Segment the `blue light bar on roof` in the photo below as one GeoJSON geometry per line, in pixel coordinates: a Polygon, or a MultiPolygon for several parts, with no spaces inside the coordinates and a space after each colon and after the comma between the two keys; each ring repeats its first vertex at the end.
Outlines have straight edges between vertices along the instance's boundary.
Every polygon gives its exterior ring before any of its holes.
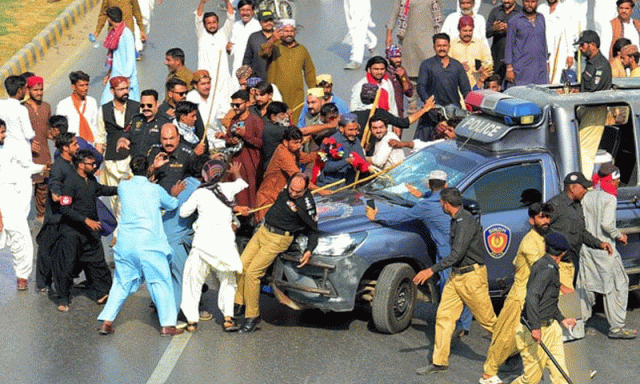
{"type": "Polygon", "coordinates": [[[513,124],[532,124],[537,116],[538,116],[542,113],[539,107],[535,104],[531,102],[519,99],[511,98],[507,99],[503,99],[498,102],[495,108],[495,112],[499,115],[504,117],[506,124],[512,125],[513,124]]]}
{"type": "Polygon", "coordinates": [[[534,103],[524,100],[514,98],[505,94],[489,90],[477,90],[469,93],[465,99],[465,103],[468,109],[472,111],[481,111],[484,113],[504,119],[506,124],[511,125],[522,124],[520,125],[532,124],[541,113],[540,108],[534,103]]]}

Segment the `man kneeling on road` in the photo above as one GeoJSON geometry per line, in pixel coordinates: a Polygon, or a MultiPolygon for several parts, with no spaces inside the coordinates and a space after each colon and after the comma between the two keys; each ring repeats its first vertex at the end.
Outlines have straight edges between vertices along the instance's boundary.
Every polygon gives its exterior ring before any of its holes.
{"type": "Polygon", "coordinates": [[[460,317],[465,303],[467,305],[478,322],[487,331],[492,332],[496,317],[489,295],[485,253],[483,244],[482,229],[476,218],[462,207],[462,198],[459,190],[455,188],[445,188],[440,193],[440,203],[444,212],[451,216],[450,242],[451,246],[451,254],[431,267],[421,271],[413,278],[416,284],[423,284],[437,273],[452,266],[452,271],[443,289],[436,316],[435,335],[435,345],[431,364],[417,369],[417,374],[422,375],[430,373],[442,372],[448,370],[448,361],[451,341],[456,322],[460,317]]]}

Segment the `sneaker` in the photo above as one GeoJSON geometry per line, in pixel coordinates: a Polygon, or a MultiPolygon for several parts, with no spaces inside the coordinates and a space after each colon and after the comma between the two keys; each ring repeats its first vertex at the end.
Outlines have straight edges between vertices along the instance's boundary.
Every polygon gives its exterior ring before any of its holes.
{"type": "Polygon", "coordinates": [[[481,377],[479,380],[479,384],[503,384],[503,381],[496,375],[493,376],[487,379],[485,379],[481,377]]]}
{"type": "Polygon", "coordinates": [[[361,67],[361,63],[355,62],[356,61],[352,61],[343,67],[345,68],[343,69],[348,70],[356,70],[360,68],[361,67]]]}
{"type": "Polygon", "coordinates": [[[416,370],[416,374],[421,375],[425,375],[431,373],[439,373],[444,372],[448,370],[448,366],[443,366],[432,364],[427,366],[421,367],[416,370]]]}

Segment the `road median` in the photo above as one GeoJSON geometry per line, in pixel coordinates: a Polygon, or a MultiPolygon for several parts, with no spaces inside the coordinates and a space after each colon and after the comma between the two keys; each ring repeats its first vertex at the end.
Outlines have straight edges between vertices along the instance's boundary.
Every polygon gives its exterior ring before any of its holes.
{"type": "MultiPolygon", "coordinates": [[[[3,84],[7,76],[18,75],[32,68],[38,60],[42,59],[47,52],[58,43],[64,34],[83,19],[99,2],[99,0],[75,0],[55,19],[50,23],[28,43],[0,67],[0,80],[3,84]]],[[[3,86],[0,92],[5,97],[5,91],[3,86]]]]}

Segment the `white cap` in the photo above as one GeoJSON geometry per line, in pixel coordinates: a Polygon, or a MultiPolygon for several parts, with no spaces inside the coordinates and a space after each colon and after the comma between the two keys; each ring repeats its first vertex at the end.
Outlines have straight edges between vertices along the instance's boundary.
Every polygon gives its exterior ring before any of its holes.
{"type": "Polygon", "coordinates": [[[280,21],[284,27],[289,25],[295,27],[296,27],[296,21],[293,19],[281,19],[280,21]]]}
{"type": "Polygon", "coordinates": [[[429,180],[439,180],[447,182],[447,173],[441,170],[434,170],[430,172],[429,176],[429,180]]]}

